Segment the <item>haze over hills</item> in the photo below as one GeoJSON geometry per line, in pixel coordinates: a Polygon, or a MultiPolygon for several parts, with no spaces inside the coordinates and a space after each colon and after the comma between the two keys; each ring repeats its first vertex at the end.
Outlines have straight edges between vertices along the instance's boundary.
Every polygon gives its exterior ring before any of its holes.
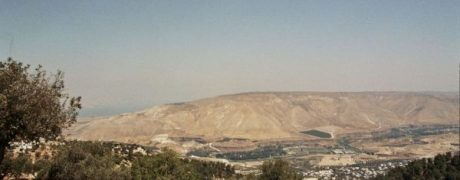
{"type": "Polygon", "coordinates": [[[89,120],[80,120],[67,132],[70,138],[89,140],[105,140],[148,144],[153,137],[163,134],[167,134],[171,137],[200,137],[206,139],[213,139],[226,137],[265,140],[281,138],[312,138],[300,132],[312,129],[317,129],[337,135],[352,132],[365,132],[379,130],[406,125],[443,124],[453,124],[458,122],[458,94],[454,93],[411,92],[265,92],[263,93],[247,93],[227,95],[188,102],[162,105],[134,113],[128,113],[116,116],[96,118],[89,120]]]}

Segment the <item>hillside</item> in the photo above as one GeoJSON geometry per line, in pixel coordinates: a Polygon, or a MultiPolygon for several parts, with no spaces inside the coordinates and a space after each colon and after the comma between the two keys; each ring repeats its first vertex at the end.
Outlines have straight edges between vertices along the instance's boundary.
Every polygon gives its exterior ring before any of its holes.
{"type": "Polygon", "coordinates": [[[277,93],[247,93],[222,96],[183,103],[170,104],[158,106],[138,112],[122,114],[117,116],[87,120],[81,120],[66,132],[70,138],[90,140],[108,140],[148,144],[152,138],[165,133],[170,137],[201,137],[205,139],[212,139],[225,137],[264,140],[270,139],[308,137],[308,136],[299,132],[314,129],[330,132],[335,135],[344,133],[380,130],[403,125],[438,124],[452,124],[458,122],[458,103],[457,94],[451,93],[422,93],[400,92],[358,92],[354,93],[314,92],[281,92],[277,93]]]}

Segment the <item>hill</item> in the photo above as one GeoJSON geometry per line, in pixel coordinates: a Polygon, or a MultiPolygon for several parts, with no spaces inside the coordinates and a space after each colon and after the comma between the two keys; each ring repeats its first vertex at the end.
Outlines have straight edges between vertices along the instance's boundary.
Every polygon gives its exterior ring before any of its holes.
{"type": "Polygon", "coordinates": [[[89,120],[80,120],[66,133],[72,138],[87,140],[103,140],[147,144],[152,140],[167,139],[161,137],[198,137],[209,140],[221,138],[240,138],[258,140],[264,140],[284,138],[313,138],[300,132],[315,129],[330,133],[334,135],[353,132],[364,132],[380,130],[406,125],[447,124],[453,124],[458,122],[458,96],[454,93],[441,93],[425,92],[421,93],[409,92],[265,92],[263,93],[245,93],[215,97],[190,102],[160,105],[142,111],[110,117],[96,118],[89,120]]]}

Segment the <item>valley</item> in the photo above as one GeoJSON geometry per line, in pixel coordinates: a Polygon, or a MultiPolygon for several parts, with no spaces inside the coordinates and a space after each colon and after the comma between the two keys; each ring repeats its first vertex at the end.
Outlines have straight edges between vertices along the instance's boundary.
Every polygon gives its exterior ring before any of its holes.
{"type": "Polygon", "coordinates": [[[441,153],[459,151],[458,99],[455,93],[374,92],[338,93],[302,92],[279,92],[275,93],[247,93],[221,96],[189,102],[162,105],[137,112],[108,117],[102,117],[80,120],[70,129],[65,132],[68,139],[115,142],[141,145],[155,151],[165,147],[175,150],[185,158],[222,162],[233,165],[239,174],[259,173],[259,167],[265,160],[279,158],[286,160],[307,177],[320,178],[329,178],[341,176],[354,177],[374,177],[393,167],[405,165],[410,160],[434,156],[441,153]]]}
{"type": "Polygon", "coordinates": [[[250,150],[230,151],[224,151],[205,148],[199,148],[192,150],[186,154],[187,157],[204,160],[225,162],[234,165],[240,173],[245,174],[253,173],[257,172],[257,168],[265,160],[275,158],[281,158],[290,162],[307,177],[323,178],[342,177],[368,178],[385,173],[387,169],[405,165],[411,160],[421,158],[429,158],[441,153],[459,151],[459,126],[455,125],[434,125],[432,126],[415,126],[395,128],[385,131],[369,133],[356,133],[342,136],[335,140],[320,139],[314,140],[282,142],[264,142],[260,145],[250,150]]]}

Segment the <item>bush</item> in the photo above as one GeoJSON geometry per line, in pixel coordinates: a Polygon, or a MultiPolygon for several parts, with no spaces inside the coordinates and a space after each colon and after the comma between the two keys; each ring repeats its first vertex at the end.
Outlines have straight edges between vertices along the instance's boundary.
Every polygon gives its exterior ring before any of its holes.
{"type": "MultiPolygon", "coordinates": [[[[187,159],[180,158],[178,154],[171,150],[163,148],[163,152],[155,155],[131,154],[133,155],[115,153],[112,149],[114,147],[109,143],[71,141],[64,144],[53,147],[53,154],[50,159],[45,159],[44,156],[33,163],[31,161],[31,154],[23,154],[16,158],[12,158],[12,154],[8,152],[8,155],[0,167],[3,172],[8,172],[8,177],[20,178],[21,176],[28,175],[37,174],[36,179],[175,179],[179,180],[210,179],[225,179],[236,178],[235,171],[233,167],[224,163],[218,162],[211,162],[187,159]]],[[[128,152],[132,152],[131,148],[128,152]]]]}
{"type": "Polygon", "coordinates": [[[117,155],[113,154],[110,148],[104,146],[100,143],[84,142],[70,142],[64,146],[60,146],[57,154],[47,166],[42,168],[37,177],[39,179],[130,179],[129,169],[126,167],[120,164],[120,158],[117,158],[117,155]]]}
{"type": "Polygon", "coordinates": [[[436,155],[433,160],[432,158],[426,159],[427,158],[411,161],[407,166],[403,167],[399,167],[392,169],[385,175],[381,175],[376,177],[375,179],[389,180],[398,179],[460,179],[460,155],[453,155],[450,153],[436,155]]]}
{"type": "Polygon", "coordinates": [[[29,156],[27,154],[23,153],[18,154],[17,157],[13,157],[13,153],[7,153],[3,161],[0,166],[0,171],[4,173],[4,176],[13,177],[16,179],[18,179],[23,175],[29,174],[33,173],[36,168],[32,163],[29,156]]]}
{"type": "Polygon", "coordinates": [[[185,163],[179,159],[177,154],[173,151],[168,149],[163,149],[163,153],[157,155],[151,156],[137,156],[132,163],[131,172],[133,179],[173,179],[184,180],[191,179],[189,180],[197,179],[201,179],[199,173],[189,164],[185,163]]]}
{"type": "Polygon", "coordinates": [[[283,160],[278,159],[276,160],[272,160],[266,161],[262,164],[261,169],[262,173],[259,177],[259,179],[264,180],[283,180],[287,179],[292,180],[302,179],[302,175],[298,173],[295,169],[290,166],[288,162],[283,160]]]}

